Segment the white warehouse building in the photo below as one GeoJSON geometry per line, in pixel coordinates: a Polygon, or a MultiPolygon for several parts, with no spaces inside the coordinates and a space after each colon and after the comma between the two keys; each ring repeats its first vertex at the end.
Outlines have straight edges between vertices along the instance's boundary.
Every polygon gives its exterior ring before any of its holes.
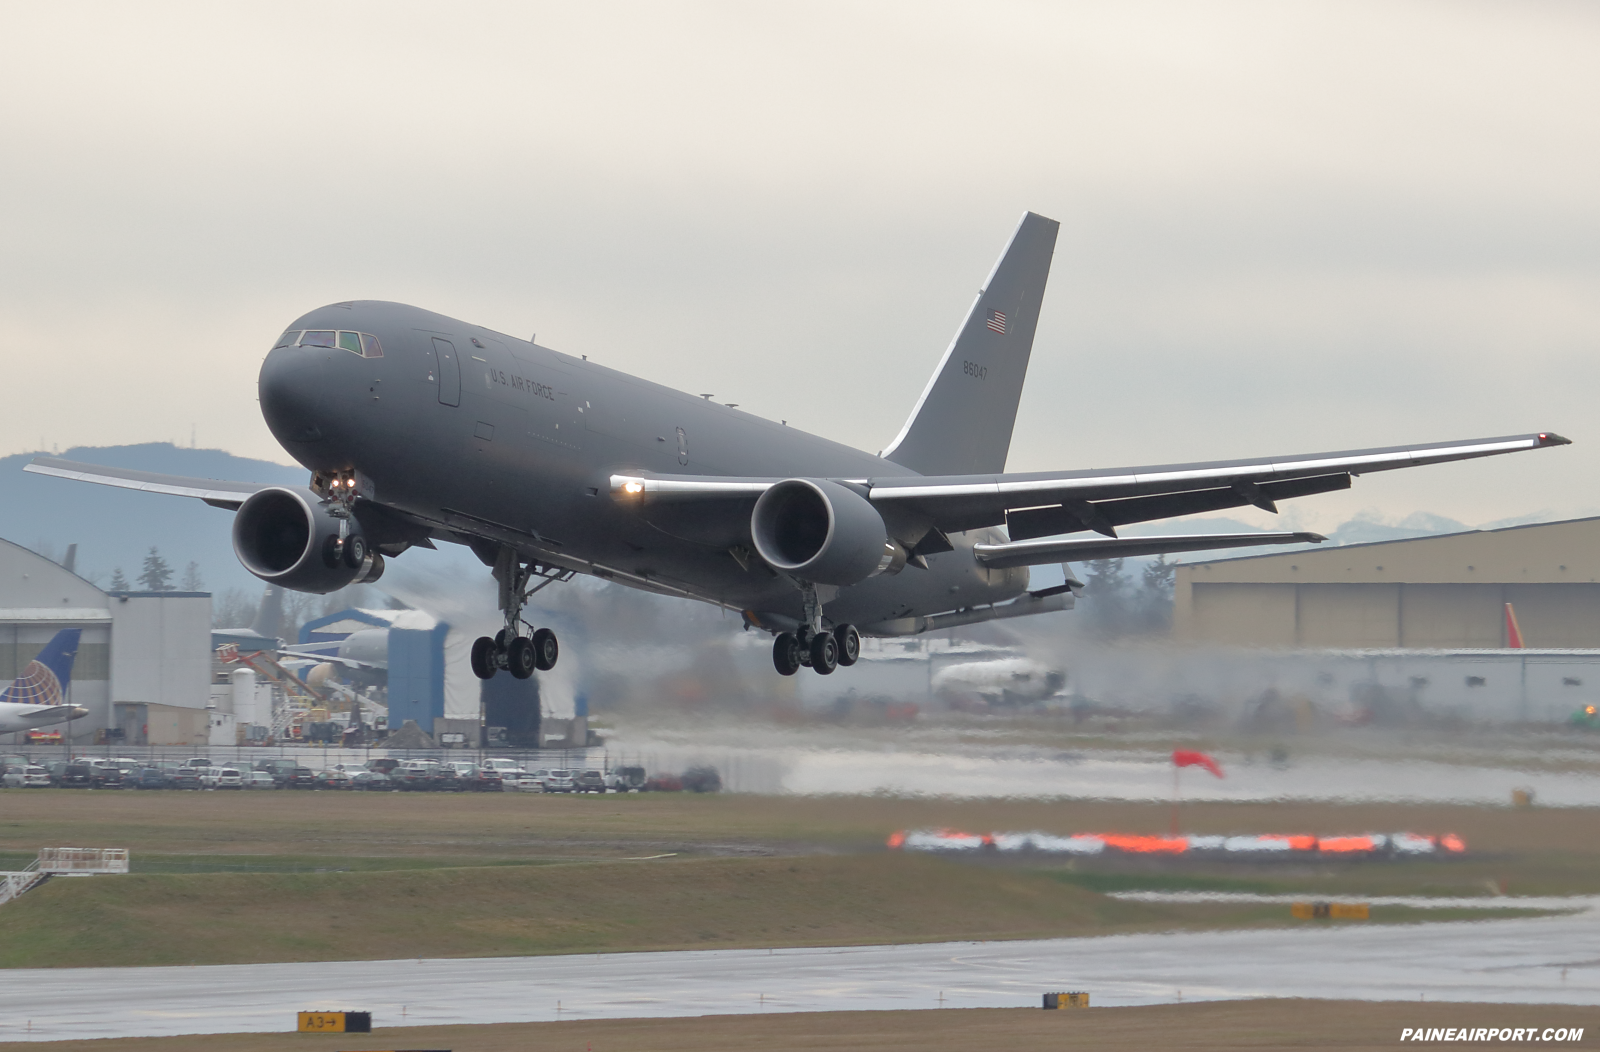
{"type": "MultiPolygon", "coordinates": [[[[58,730],[75,742],[92,743],[98,731],[118,725],[116,705],[155,705],[203,712],[209,703],[212,656],[210,650],[211,596],[202,592],[106,592],[51,560],[9,541],[0,540],[0,685],[8,684],[61,628],[83,629],[69,688],[69,702],[90,710],[87,717],[41,729],[58,730]]],[[[0,736],[0,743],[21,744],[23,734],[0,736]]]]}

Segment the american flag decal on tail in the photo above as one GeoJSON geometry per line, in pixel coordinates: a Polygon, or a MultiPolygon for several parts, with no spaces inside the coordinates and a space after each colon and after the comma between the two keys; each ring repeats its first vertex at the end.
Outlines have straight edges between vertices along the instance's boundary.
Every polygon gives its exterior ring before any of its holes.
{"type": "Polygon", "coordinates": [[[1004,334],[1006,330],[1006,316],[1003,312],[997,311],[990,311],[986,324],[989,329],[998,333],[1004,334]]]}

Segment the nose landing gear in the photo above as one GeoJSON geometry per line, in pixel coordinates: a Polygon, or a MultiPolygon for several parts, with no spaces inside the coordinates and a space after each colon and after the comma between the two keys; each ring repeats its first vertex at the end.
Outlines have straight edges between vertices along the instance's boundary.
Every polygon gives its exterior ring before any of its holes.
{"type": "Polygon", "coordinates": [[[506,616],[506,626],[492,638],[485,636],[474,641],[470,656],[472,670],[479,679],[489,680],[502,668],[520,680],[530,678],[536,670],[547,671],[554,667],[559,657],[559,644],[555,633],[549,627],[539,628],[524,636],[521,628],[533,628],[522,617],[523,608],[532,595],[549,584],[570,579],[574,571],[525,564],[512,549],[502,548],[493,573],[500,586],[500,607],[506,616]]]}

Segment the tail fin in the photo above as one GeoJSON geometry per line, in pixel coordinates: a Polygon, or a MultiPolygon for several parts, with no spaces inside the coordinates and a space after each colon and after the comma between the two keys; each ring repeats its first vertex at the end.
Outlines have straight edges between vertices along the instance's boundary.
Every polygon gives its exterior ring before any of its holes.
{"type": "Polygon", "coordinates": [[[68,628],[59,631],[0,696],[0,702],[33,705],[63,705],[82,629],[68,628]]]}
{"type": "Polygon", "coordinates": [[[270,638],[277,638],[282,624],[283,616],[283,596],[282,589],[273,585],[266,585],[253,623],[251,627],[253,631],[270,638]]]}
{"type": "Polygon", "coordinates": [[[1004,468],[1060,223],[1028,211],[1024,216],[899,435],[882,456],[921,474],[938,475],[999,473],[1004,468]]]}

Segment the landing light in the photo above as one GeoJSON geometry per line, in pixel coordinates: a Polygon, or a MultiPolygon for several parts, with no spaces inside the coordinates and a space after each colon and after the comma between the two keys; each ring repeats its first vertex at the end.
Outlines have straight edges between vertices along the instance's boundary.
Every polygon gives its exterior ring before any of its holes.
{"type": "Polygon", "coordinates": [[[625,484],[623,488],[626,493],[631,494],[641,494],[644,488],[642,482],[632,481],[625,484]]]}

